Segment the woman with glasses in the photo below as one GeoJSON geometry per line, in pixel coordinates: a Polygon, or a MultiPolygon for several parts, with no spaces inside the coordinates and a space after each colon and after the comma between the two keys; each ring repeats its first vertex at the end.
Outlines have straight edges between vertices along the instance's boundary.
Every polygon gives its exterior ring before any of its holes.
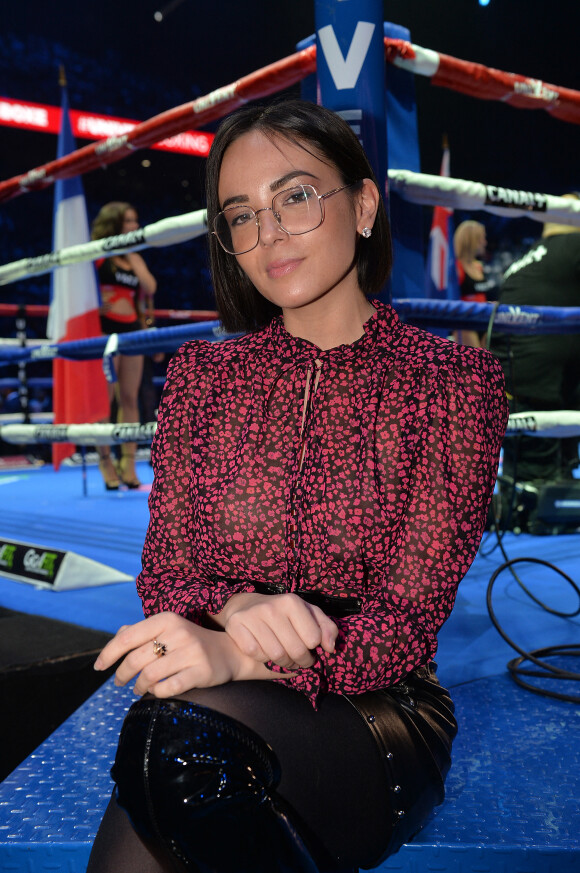
{"type": "Polygon", "coordinates": [[[96,667],[103,670],[122,658],[116,681],[133,682],[140,700],[132,706],[123,728],[113,772],[117,787],[95,843],[88,870],[94,871],[191,871],[229,873],[326,873],[373,867],[416,833],[442,797],[456,727],[451,700],[435,676],[436,634],[451,611],[458,584],[477,551],[495,478],[506,413],[501,369],[489,354],[441,340],[401,323],[393,309],[377,300],[390,272],[391,254],[387,215],[368,161],[350,127],[331,111],[298,100],[243,109],[222,122],[207,163],[207,198],[212,267],[217,301],[225,328],[244,336],[219,343],[189,342],[173,357],[161,405],[155,441],[151,517],[138,584],[146,620],[120,630],[99,656],[96,667]]]}

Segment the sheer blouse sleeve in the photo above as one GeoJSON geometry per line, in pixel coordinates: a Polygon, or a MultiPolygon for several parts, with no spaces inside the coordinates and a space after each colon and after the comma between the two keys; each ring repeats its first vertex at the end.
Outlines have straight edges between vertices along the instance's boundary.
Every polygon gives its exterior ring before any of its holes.
{"type": "MultiPolygon", "coordinates": [[[[385,573],[364,594],[361,614],[336,620],[340,630],[335,653],[329,654],[318,649],[315,665],[283,680],[305,693],[316,707],[319,696],[329,691],[353,694],[397,683],[410,671],[432,659],[437,649],[436,634],[451,612],[459,583],[476,555],[497,473],[499,453],[507,419],[507,411],[502,370],[493,356],[479,350],[463,350],[454,361],[439,368],[439,372],[427,379],[423,393],[403,401],[412,414],[401,425],[398,412],[386,412],[386,427],[381,431],[397,444],[413,448],[399,454],[397,464],[385,464],[382,484],[386,516],[377,509],[377,519],[387,518],[385,573]]],[[[282,671],[271,663],[267,665],[276,672],[282,671]]],[[[378,453],[386,447],[377,445],[378,453]]]]}
{"type": "Polygon", "coordinates": [[[137,579],[137,588],[146,616],[163,611],[172,611],[200,624],[207,612],[217,613],[236,589],[207,575],[195,560],[192,538],[194,508],[191,491],[192,451],[196,438],[196,422],[205,401],[209,376],[203,362],[205,342],[191,342],[182,347],[169,364],[166,381],[159,409],[158,424],[152,447],[154,480],[149,498],[150,519],[142,556],[142,570],[137,579]]]}

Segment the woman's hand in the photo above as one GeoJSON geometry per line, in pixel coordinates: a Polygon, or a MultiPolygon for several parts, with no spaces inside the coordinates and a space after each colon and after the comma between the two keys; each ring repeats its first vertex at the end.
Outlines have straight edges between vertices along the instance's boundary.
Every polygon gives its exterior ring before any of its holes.
{"type": "Polygon", "coordinates": [[[136,624],[122,627],[103,649],[95,663],[95,669],[104,670],[123,659],[115,674],[115,684],[124,685],[137,676],[134,692],[141,695],[147,692],[162,698],[178,695],[193,688],[214,686],[241,679],[273,678],[272,673],[238,650],[235,644],[227,634],[201,627],[172,612],[163,612],[150,617],[136,624]],[[154,641],[166,648],[165,654],[155,654],[154,641]]]}
{"type": "Polygon", "coordinates": [[[338,631],[336,624],[319,608],[306,602],[297,595],[290,593],[275,595],[266,595],[255,593],[240,593],[232,596],[220,613],[212,617],[235,643],[241,652],[261,663],[271,661],[282,667],[288,668],[309,667],[315,662],[313,650],[320,645],[326,652],[333,652],[338,631]]]}

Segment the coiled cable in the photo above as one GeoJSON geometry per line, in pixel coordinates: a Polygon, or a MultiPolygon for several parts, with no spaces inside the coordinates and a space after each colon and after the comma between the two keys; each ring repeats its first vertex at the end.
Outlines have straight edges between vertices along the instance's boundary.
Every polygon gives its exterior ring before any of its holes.
{"type": "MultiPolygon", "coordinates": [[[[507,667],[516,684],[539,695],[580,704],[580,695],[567,694],[542,688],[524,680],[524,676],[549,679],[580,681],[580,673],[554,666],[543,659],[549,657],[580,657],[580,645],[573,644],[550,646],[528,652],[517,645],[500,625],[493,607],[492,594],[496,580],[504,570],[509,569],[517,583],[528,596],[543,609],[550,614],[564,618],[573,618],[580,614],[580,589],[573,579],[557,567],[549,562],[538,558],[526,557],[520,557],[507,560],[495,570],[490,579],[487,590],[487,607],[493,625],[502,637],[520,656],[508,662],[507,667]],[[531,563],[543,565],[561,576],[573,589],[579,600],[579,606],[573,611],[567,612],[551,608],[532,593],[519,577],[513,568],[516,563],[531,563]],[[535,665],[537,670],[529,669],[521,666],[528,662],[535,665]]],[[[500,547],[505,557],[505,551],[500,539],[500,547]]]]}

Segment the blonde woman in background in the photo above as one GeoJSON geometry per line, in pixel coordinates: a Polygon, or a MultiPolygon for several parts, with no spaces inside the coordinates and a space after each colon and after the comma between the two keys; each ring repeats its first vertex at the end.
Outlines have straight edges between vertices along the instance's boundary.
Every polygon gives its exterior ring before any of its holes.
{"type": "MultiPolygon", "coordinates": [[[[459,224],[454,234],[454,249],[461,300],[467,302],[487,302],[489,293],[495,288],[495,282],[486,276],[484,264],[480,259],[485,255],[487,243],[485,225],[473,220],[468,220],[459,224]]],[[[452,332],[455,341],[466,346],[479,347],[484,345],[483,338],[476,330],[460,330],[452,332]]]]}

